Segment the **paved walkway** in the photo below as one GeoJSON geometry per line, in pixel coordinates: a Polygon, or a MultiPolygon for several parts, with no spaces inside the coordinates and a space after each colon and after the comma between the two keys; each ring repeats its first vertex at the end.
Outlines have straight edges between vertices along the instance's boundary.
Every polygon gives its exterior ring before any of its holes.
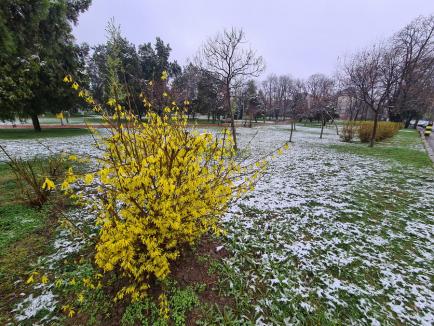
{"type": "Polygon", "coordinates": [[[428,155],[434,164],[434,133],[433,133],[428,137],[424,136],[423,131],[424,133],[424,129],[422,128],[418,128],[419,132],[421,133],[421,137],[426,148],[428,155]]]}
{"type": "Polygon", "coordinates": [[[429,137],[425,137],[425,138],[427,141],[427,142],[430,146],[433,152],[434,150],[434,134],[432,133],[429,137]]]}

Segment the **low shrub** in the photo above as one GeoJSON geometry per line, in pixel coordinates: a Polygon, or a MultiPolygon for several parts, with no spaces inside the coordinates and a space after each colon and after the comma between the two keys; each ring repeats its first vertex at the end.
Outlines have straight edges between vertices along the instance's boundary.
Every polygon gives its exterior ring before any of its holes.
{"type": "MultiPolygon", "coordinates": [[[[402,123],[393,122],[379,121],[377,125],[377,128],[375,140],[377,142],[393,137],[402,127],[402,123]]],[[[357,131],[360,141],[365,143],[369,142],[371,138],[374,125],[374,121],[363,121],[357,123],[358,126],[357,131]]]]}
{"type": "Polygon", "coordinates": [[[343,128],[342,128],[340,133],[340,137],[343,142],[349,142],[353,141],[353,140],[356,135],[358,131],[358,124],[353,121],[348,121],[344,123],[343,128]]]}
{"type": "Polygon", "coordinates": [[[54,188],[54,182],[64,175],[66,168],[64,164],[64,160],[59,156],[53,156],[46,158],[40,158],[36,157],[30,160],[25,160],[11,156],[4,147],[0,145],[0,150],[5,154],[8,159],[7,163],[14,174],[19,191],[24,200],[33,206],[41,207],[48,199],[52,189],[54,188]]]}

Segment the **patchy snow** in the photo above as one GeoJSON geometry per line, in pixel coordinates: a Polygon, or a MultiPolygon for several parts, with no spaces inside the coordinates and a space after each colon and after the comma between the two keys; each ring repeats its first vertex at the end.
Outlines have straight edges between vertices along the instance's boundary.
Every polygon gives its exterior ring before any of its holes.
{"type": "MultiPolygon", "coordinates": [[[[432,186],[425,178],[434,179],[432,168],[420,169],[385,160],[335,151],[328,146],[340,143],[334,131],[326,130],[323,140],[319,139],[319,130],[297,127],[292,148],[272,162],[270,168],[253,192],[231,208],[222,221],[228,231],[224,247],[234,254],[224,262],[246,280],[248,289],[260,300],[254,301],[256,325],[270,325],[269,315],[282,324],[300,324],[299,316],[307,318],[317,312],[329,319],[349,324],[393,324],[434,325],[434,292],[433,288],[434,228],[432,208],[434,197],[432,186]]],[[[268,126],[255,129],[239,129],[241,146],[247,145],[253,136],[258,133],[250,145],[253,156],[260,157],[289,139],[289,126],[268,126]]],[[[42,259],[42,264],[54,269],[57,262],[80,250],[83,241],[60,229],[54,244],[55,253],[42,259]]],[[[88,136],[46,139],[44,143],[56,151],[93,153],[92,138],[88,136]]],[[[17,307],[17,318],[29,318],[41,305],[48,309],[55,306],[56,300],[52,292],[43,292],[40,297],[27,296],[17,307]]],[[[3,143],[9,152],[27,158],[47,152],[37,140],[8,140],[3,143]]],[[[83,212],[75,212],[77,218],[92,218],[83,212]]],[[[417,144],[410,147],[415,150],[424,150],[417,144]]]]}
{"type": "Polygon", "coordinates": [[[28,319],[35,317],[40,311],[44,310],[50,313],[54,312],[56,308],[57,301],[54,295],[51,290],[45,290],[43,293],[34,297],[32,293],[19,303],[13,311],[16,312],[15,317],[18,322],[21,322],[28,319]]]}
{"type": "MultiPolygon", "coordinates": [[[[44,311],[44,317],[38,321],[38,325],[51,325],[53,321],[57,319],[56,315],[56,311],[58,303],[56,296],[52,291],[54,284],[45,284],[37,283],[33,285],[32,293],[27,295],[23,294],[24,298],[17,304],[13,311],[15,314],[15,319],[20,322],[34,318],[40,311],[44,311]]],[[[62,227],[58,227],[53,245],[53,253],[39,259],[35,268],[49,272],[56,269],[61,261],[80,251],[87,241],[77,236],[69,229],[62,227]]],[[[85,210],[72,210],[67,213],[69,220],[80,226],[84,224],[93,224],[94,216],[85,210]]]]}
{"type": "MultiPolygon", "coordinates": [[[[67,153],[90,154],[94,153],[96,150],[93,146],[94,142],[91,135],[83,135],[81,136],[46,138],[34,139],[18,140],[2,140],[2,146],[4,146],[7,152],[13,156],[22,158],[23,159],[30,159],[36,156],[48,156],[57,153],[65,152],[67,153]]],[[[6,158],[3,152],[0,152],[0,161],[6,161],[6,158]]]]}
{"type": "MultiPolygon", "coordinates": [[[[268,286],[265,298],[258,301],[257,312],[262,324],[267,322],[267,316],[272,315],[283,323],[290,316],[300,313],[300,308],[309,312],[321,311],[331,319],[348,318],[347,323],[379,324],[385,322],[419,325],[430,325],[434,323],[433,261],[434,247],[434,229],[432,209],[434,193],[425,178],[434,175],[432,168],[418,169],[385,160],[335,151],[327,145],[339,143],[338,139],[330,130],[321,141],[317,130],[298,127],[294,147],[272,163],[267,173],[251,194],[234,206],[224,219],[224,223],[229,230],[226,247],[235,254],[225,262],[239,272],[250,282],[249,287],[258,291],[259,296],[263,295],[261,284],[268,286]],[[286,279],[286,283],[276,281],[286,279]]],[[[286,126],[260,128],[251,152],[259,156],[287,140],[289,133],[286,126]]],[[[254,130],[243,129],[240,136],[241,141],[247,142],[254,130]]],[[[413,145],[412,149],[423,150],[421,146],[413,145]]]]}

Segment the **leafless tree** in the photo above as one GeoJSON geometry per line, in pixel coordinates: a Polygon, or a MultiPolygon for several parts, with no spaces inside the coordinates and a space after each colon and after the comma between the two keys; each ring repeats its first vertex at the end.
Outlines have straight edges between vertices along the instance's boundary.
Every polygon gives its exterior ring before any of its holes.
{"type": "Polygon", "coordinates": [[[261,56],[257,56],[256,52],[247,46],[244,31],[233,28],[216,35],[205,42],[199,51],[196,57],[197,64],[203,69],[212,73],[211,75],[216,76],[224,88],[226,108],[230,118],[233,139],[235,148],[237,148],[236,131],[234,119],[234,113],[231,104],[232,91],[245,81],[249,77],[257,77],[261,74],[265,67],[264,62],[261,56]]]}
{"type": "Polygon", "coordinates": [[[311,114],[320,118],[321,123],[321,127],[320,138],[322,138],[325,125],[330,120],[334,121],[334,111],[335,105],[336,93],[334,88],[335,84],[334,80],[322,74],[314,74],[308,78],[306,84],[307,90],[311,98],[311,102],[310,106],[311,114]]]}
{"type": "Polygon", "coordinates": [[[429,105],[432,94],[432,83],[434,68],[434,15],[426,17],[420,17],[416,19],[392,37],[391,42],[392,52],[399,62],[399,66],[396,86],[393,91],[390,98],[390,119],[398,121],[405,120],[407,128],[411,119],[416,116],[420,116],[429,105]]]}
{"type": "Polygon", "coordinates": [[[273,74],[270,74],[263,82],[262,80],[261,89],[264,96],[265,111],[267,116],[274,117],[274,118],[278,117],[278,108],[276,105],[276,99],[278,79],[277,75],[273,74]]]}
{"type": "Polygon", "coordinates": [[[374,125],[370,142],[370,147],[374,146],[375,139],[377,128],[379,118],[384,109],[388,106],[390,97],[397,83],[397,79],[398,61],[392,50],[383,45],[375,45],[362,51],[353,56],[350,60],[346,62],[344,66],[345,86],[351,88],[356,99],[365,104],[374,113],[374,125]]]}

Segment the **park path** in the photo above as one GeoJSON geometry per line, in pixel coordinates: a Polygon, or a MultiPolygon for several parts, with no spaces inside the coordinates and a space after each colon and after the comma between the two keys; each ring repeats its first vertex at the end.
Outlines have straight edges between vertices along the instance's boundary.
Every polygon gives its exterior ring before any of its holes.
{"type": "Polygon", "coordinates": [[[419,131],[421,135],[422,140],[424,144],[428,155],[432,162],[434,163],[434,133],[433,133],[428,137],[424,136],[424,129],[422,128],[418,128],[419,131]]]}
{"type": "Polygon", "coordinates": [[[434,134],[431,134],[430,136],[426,138],[427,142],[430,146],[433,152],[434,150],[434,136],[433,136],[434,134]]]}

